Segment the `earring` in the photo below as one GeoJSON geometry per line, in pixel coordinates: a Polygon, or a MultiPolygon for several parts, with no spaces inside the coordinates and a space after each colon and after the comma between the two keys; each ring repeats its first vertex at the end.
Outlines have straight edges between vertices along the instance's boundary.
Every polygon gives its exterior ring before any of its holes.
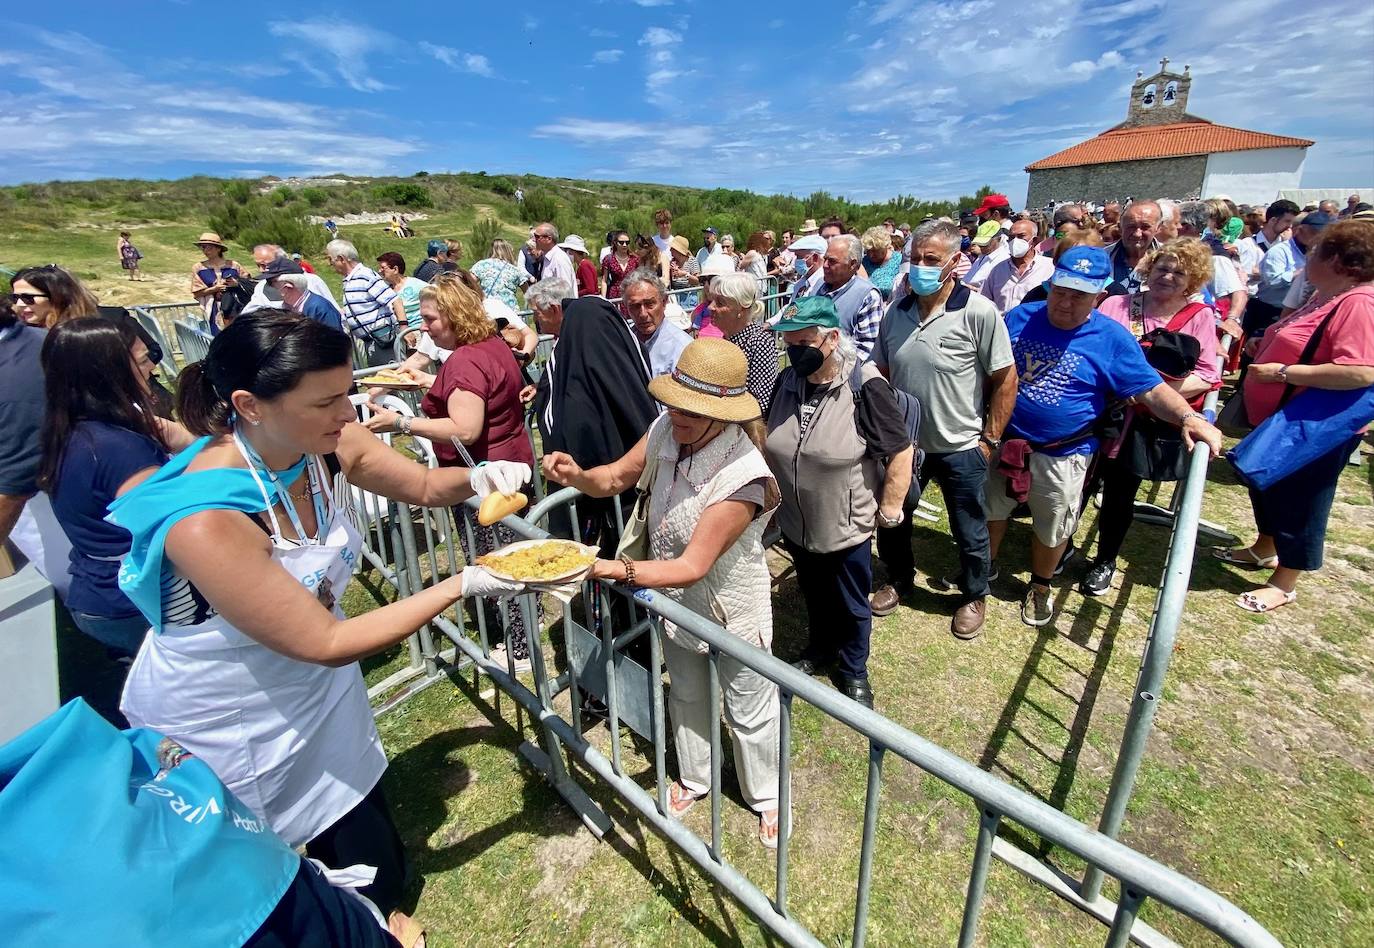
{"type": "Polygon", "coordinates": [[[260,419],[250,419],[250,424],[255,427],[260,425],[261,423],[260,419]]]}

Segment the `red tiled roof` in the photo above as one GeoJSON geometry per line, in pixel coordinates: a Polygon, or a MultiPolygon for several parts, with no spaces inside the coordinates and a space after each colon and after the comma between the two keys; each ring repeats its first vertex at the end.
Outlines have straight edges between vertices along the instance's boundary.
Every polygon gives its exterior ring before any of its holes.
{"type": "Polygon", "coordinates": [[[1117,127],[1026,166],[1027,171],[1124,161],[1210,154],[1214,153],[1269,148],[1312,146],[1314,141],[1229,127],[1202,120],[1183,123],[1125,128],[1117,127]]]}

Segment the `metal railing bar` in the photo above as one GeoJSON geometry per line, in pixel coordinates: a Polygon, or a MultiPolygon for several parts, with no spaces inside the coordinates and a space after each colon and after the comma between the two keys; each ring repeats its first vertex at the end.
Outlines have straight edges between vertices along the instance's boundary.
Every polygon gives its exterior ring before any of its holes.
{"type": "Polygon", "coordinates": [[[1121,898],[1105,943],[1105,948],[1124,948],[1130,942],[1131,932],[1144,899],[1144,894],[1128,885],[1123,887],[1121,898]]]}
{"type": "Polygon", "coordinates": [[[601,605],[600,630],[606,687],[607,723],[611,741],[611,761],[617,775],[623,775],[621,755],[620,724],[618,700],[618,683],[616,673],[615,653],[613,648],[614,636],[614,620],[610,597],[602,585],[598,584],[594,587],[601,605]]]}
{"type": "Polygon", "coordinates": [[[667,727],[662,669],[663,665],[660,628],[648,637],[650,653],[651,708],[656,792],[657,804],[661,813],[668,815],[668,784],[666,766],[666,735],[667,727]]]}
{"type": "Polygon", "coordinates": [[[776,891],[774,903],[776,910],[785,916],[789,914],[787,904],[788,859],[791,830],[791,745],[792,697],[790,693],[780,691],[779,696],[778,843],[776,861],[776,891]]]}
{"type": "Polygon", "coordinates": [[[710,853],[718,862],[722,861],[721,838],[721,788],[722,752],[720,734],[719,710],[721,702],[721,689],[719,677],[719,650],[708,649],[708,693],[707,704],[709,711],[711,786],[710,791],[711,837],[710,853]]]}
{"type": "Polygon", "coordinates": [[[875,846],[882,768],[885,750],[881,744],[870,740],[866,793],[852,944],[856,948],[864,948],[871,889],[872,866],[875,846]]]}
{"type": "Polygon", "coordinates": [[[993,849],[1001,819],[1000,813],[980,804],[978,835],[966,895],[959,939],[959,948],[970,948],[974,945],[993,849]]]}

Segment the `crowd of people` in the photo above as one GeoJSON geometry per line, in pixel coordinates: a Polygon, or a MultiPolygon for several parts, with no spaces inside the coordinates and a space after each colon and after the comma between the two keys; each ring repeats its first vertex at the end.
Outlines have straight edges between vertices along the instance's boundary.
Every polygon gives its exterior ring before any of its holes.
{"type": "MultiPolygon", "coordinates": [[[[852,230],[837,218],[748,236],[744,253],[708,226],[696,251],[661,209],[649,238],[611,231],[596,263],[582,238],[540,222],[520,250],[501,238],[468,270],[460,247],[435,239],[414,271],[393,251],[365,264],[350,241],[331,239],[324,255],[343,283],[338,299],[305,262],[268,243],[252,248],[256,274],[231,258],[218,234],[202,233],[191,286],[215,335],[207,357],[180,372],[174,404],[153,373],[163,354],[125,311],[103,308],[72,274],[52,264],[18,272],[0,308],[0,538],[42,497],[71,547],[65,599],[77,627],[128,663],[121,712],[195,756],[287,845],[335,870],[362,863],[377,870],[363,891],[400,936],[406,856],[379,781],[386,764],[357,661],[392,646],[463,597],[507,598],[504,650],[523,670],[533,634],[509,598],[525,590],[477,566],[363,616],[346,618],[338,602],[359,560],[360,540],[333,491],[338,482],[418,506],[452,505],[472,526],[467,562],[516,538],[506,526],[477,524],[464,499],[527,488],[535,476],[583,491],[576,517],[552,521],[554,532],[600,548],[592,578],[662,591],[755,647],[771,650],[774,603],[763,535],[773,523],[796,573],[809,635],[793,666],[807,674],[829,674],[845,696],[873,708],[868,666],[874,621],[910,603],[919,556],[910,517],[931,480],[941,490],[959,568],[932,583],[953,593],[949,631],[963,641],[981,635],[1011,518],[1028,514],[1031,528],[1020,620],[1036,628],[1055,621],[1068,569],[1085,596],[1110,594],[1141,483],[1182,479],[1195,444],[1218,456],[1224,438],[1201,402],[1222,384],[1221,340],[1236,340],[1243,422],[1254,427],[1306,392],[1374,386],[1374,211],[1354,198],[1346,210],[1159,199],[1017,212],[997,193],[964,215],[852,230]],[[365,426],[350,399],[357,350],[369,366],[391,364],[423,391],[416,416],[371,404],[365,426]],[[439,466],[416,465],[372,435],[392,431],[432,441],[439,466]],[[1072,544],[1088,501],[1102,492],[1095,555],[1072,544]],[[642,507],[645,542],[629,544],[617,525],[642,507]],[[764,291],[777,285],[785,304],[765,319],[764,291]],[[521,295],[536,319],[538,335],[516,312],[521,295]],[[526,416],[532,415],[543,457],[532,452],[526,416]]],[[[1258,540],[1214,554],[1237,567],[1271,570],[1266,583],[1237,599],[1238,608],[1266,613],[1295,601],[1301,575],[1319,568],[1336,480],[1362,434],[1356,425],[1280,481],[1251,491],[1258,540]]],[[[743,664],[724,658],[719,673],[745,801],[759,815],[759,841],[778,845],[778,687],[743,664]]],[[[678,766],[668,805],[679,816],[710,789],[710,675],[703,642],[669,623],[663,641],[678,766]]]]}

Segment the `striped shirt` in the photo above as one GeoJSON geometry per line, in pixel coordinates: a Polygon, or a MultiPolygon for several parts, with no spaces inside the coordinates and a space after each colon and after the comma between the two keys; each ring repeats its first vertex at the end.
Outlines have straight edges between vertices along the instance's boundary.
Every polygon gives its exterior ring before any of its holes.
{"type": "Polygon", "coordinates": [[[371,337],[374,342],[387,343],[395,336],[396,322],[391,306],[397,295],[376,272],[359,263],[343,278],[344,316],[348,330],[356,337],[371,337]]]}

